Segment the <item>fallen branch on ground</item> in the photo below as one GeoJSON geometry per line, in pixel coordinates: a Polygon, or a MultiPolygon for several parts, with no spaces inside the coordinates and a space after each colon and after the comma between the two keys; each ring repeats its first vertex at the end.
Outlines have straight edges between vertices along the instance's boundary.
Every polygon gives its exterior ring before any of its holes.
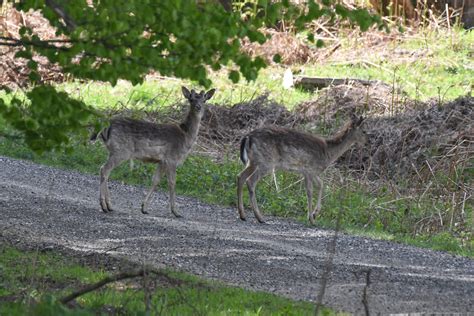
{"type": "MultiPolygon", "coordinates": [[[[78,297],[98,289],[105,285],[109,283],[115,282],[126,279],[145,276],[145,269],[141,269],[134,271],[127,271],[119,273],[115,275],[109,276],[103,279],[96,283],[87,285],[81,289],[72,293],[71,294],[60,299],[61,304],[66,304],[78,297]]],[[[147,268],[146,271],[147,274],[153,274],[165,277],[171,279],[161,272],[147,268]]]]}
{"type": "Polygon", "coordinates": [[[384,84],[380,81],[376,80],[368,80],[348,78],[331,78],[309,77],[297,76],[294,80],[294,86],[297,87],[299,86],[305,89],[311,90],[320,89],[330,86],[339,85],[346,85],[352,83],[358,83],[366,86],[373,85],[384,84]]]}

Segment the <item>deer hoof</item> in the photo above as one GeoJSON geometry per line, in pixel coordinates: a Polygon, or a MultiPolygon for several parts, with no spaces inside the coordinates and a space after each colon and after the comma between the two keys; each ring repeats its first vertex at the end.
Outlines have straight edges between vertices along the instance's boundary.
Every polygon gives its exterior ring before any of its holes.
{"type": "Polygon", "coordinates": [[[146,211],[144,206],[142,203],[141,209],[141,213],[144,214],[148,214],[148,211],[146,211]]]}
{"type": "Polygon", "coordinates": [[[104,213],[108,213],[112,211],[109,206],[105,203],[100,202],[102,203],[100,203],[101,208],[104,213]]]}
{"type": "Polygon", "coordinates": [[[108,212],[113,212],[114,210],[111,206],[110,202],[106,202],[106,204],[108,212]]]}
{"type": "Polygon", "coordinates": [[[173,213],[176,218],[182,218],[183,216],[181,214],[174,212],[173,213]]]}
{"type": "Polygon", "coordinates": [[[246,218],[244,217],[239,217],[242,221],[246,221],[246,218]]]}

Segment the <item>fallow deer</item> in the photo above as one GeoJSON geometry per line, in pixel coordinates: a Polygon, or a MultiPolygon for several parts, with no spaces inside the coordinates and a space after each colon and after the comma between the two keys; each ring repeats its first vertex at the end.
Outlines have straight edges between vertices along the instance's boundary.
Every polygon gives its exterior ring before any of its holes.
{"type": "Polygon", "coordinates": [[[255,190],[258,181],[268,173],[281,169],[301,173],[304,177],[307,196],[308,212],[307,218],[313,225],[315,217],[321,210],[321,201],[323,189],[323,183],[319,176],[325,169],[351,147],[355,142],[361,145],[366,142],[367,137],[361,126],[364,118],[353,116],[340,131],[330,138],[324,138],[314,135],[285,128],[275,127],[265,127],[254,130],[248,134],[241,140],[240,155],[242,162],[247,165],[237,178],[238,211],[241,220],[246,220],[243,203],[243,185],[247,183],[250,201],[256,218],[260,224],[264,222],[257,205],[255,190]],[[313,181],[317,182],[319,186],[317,205],[313,211],[312,206],[313,181]]]}
{"type": "Polygon", "coordinates": [[[180,217],[175,206],[176,167],[184,161],[196,140],[201,120],[205,110],[205,102],[214,95],[216,89],[212,89],[207,92],[202,91],[198,93],[192,90],[182,87],[183,96],[190,102],[190,109],[186,118],[180,125],[172,124],[156,124],[149,122],[127,118],[112,119],[110,126],[106,128],[96,135],[91,136],[91,140],[95,140],[99,135],[104,143],[109,153],[108,161],[100,168],[100,204],[103,211],[107,213],[112,211],[108,186],[108,179],[112,170],[123,162],[132,159],[136,159],[146,162],[154,163],[158,165],[152,181],[152,185],[141,206],[141,212],[147,215],[146,206],[163,173],[167,175],[169,190],[169,208],[176,217],[180,217]]]}

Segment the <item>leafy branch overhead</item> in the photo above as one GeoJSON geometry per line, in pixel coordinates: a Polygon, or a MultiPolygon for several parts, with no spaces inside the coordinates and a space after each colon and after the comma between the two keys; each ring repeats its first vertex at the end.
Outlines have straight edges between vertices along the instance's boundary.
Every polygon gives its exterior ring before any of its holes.
{"type": "MultiPolygon", "coordinates": [[[[270,1],[266,0],[240,1],[241,7],[234,5],[233,10],[229,5],[230,1],[198,1],[178,0],[156,1],[91,1],[27,0],[13,4],[17,9],[26,12],[32,9],[40,12],[56,30],[56,39],[42,39],[36,34],[34,29],[24,26],[20,30],[20,38],[0,36],[0,46],[16,46],[20,48],[15,57],[28,59],[29,79],[34,86],[29,94],[36,95],[43,84],[34,56],[44,56],[53,64],[59,65],[64,73],[74,78],[109,82],[114,86],[119,79],[129,80],[132,84],[139,84],[150,71],[156,71],[163,75],[193,80],[206,87],[210,86],[211,82],[208,77],[208,69],[219,70],[223,66],[230,67],[229,78],[236,83],[242,75],[246,80],[254,80],[265,63],[261,57],[252,58],[241,52],[241,40],[245,38],[252,42],[264,43],[267,38],[260,28],[274,25],[283,20],[291,22],[297,30],[302,30],[308,22],[324,16],[345,18],[359,25],[363,31],[372,25],[384,27],[379,17],[372,15],[367,10],[351,10],[340,4],[334,5],[330,0],[324,0],[321,5],[312,0],[303,5],[295,5],[287,1],[270,1]]],[[[42,111],[22,111],[24,123],[19,123],[17,117],[11,115],[9,107],[15,107],[24,101],[17,100],[7,106],[5,100],[0,100],[0,114],[12,125],[23,131],[27,139],[32,132],[36,135],[42,128],[52,128],[41,117],[42,111]]],[[[70,121],[85,111],[93,117],[85,105],[68,106],[70,109],[61,114],[61,120],[70,121]]],[[[49,143],[45,150],[67,143],[66,133],[72,130],[64,131],[62,136],[52,140],[37,140],[35,147],[41,147],[41,141],[49,143]]],[[[31,107],[49,107],[51,103],[37,99],[30,99],[31,107]]],[[[48,88],[49,92],[68,104],[71,100],[58,95],[54,88],[48,88]]],[[[309,34],[308,40],[313,41],[315,36],[309,34]]],[[[52,115],[59,115],[56,110],[52,115]]],[[[273,59],[278,61],[278,55],[273,59]]]]}

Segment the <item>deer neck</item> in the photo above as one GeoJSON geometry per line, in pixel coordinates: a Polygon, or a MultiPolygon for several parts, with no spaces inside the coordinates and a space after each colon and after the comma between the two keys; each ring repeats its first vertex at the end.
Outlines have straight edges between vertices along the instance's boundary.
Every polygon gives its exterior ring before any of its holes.
{"type": "Polygon", "coordinates": [[[355,142],[355,140],[350,137],[352,133],[348,132],[341,137],[337,139],[330,139],[326,140],[327,146],[328,159],[328,163],[331,164],[333,163],[349,149],[355,142]]]}
{"type": "Polygon", "coordinates": [[[196,138],[198,133],[201,119],[201,116],[199,112],[197,112],[190,110],[190,111],[187,116],[183,123],[180,125],[181,129],[185,132],[187,140],[192,144],[196,138]]]}

